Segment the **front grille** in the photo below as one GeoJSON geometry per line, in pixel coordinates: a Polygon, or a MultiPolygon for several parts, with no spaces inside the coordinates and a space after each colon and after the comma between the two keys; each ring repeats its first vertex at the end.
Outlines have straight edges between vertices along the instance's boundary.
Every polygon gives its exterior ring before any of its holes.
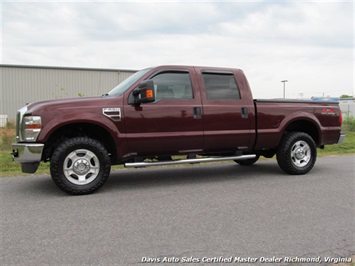
{"type": "Polygon", "coordinates": [[[27,111],[27,106],[25,106],[23,107],[17,111],[16,120],[16,140],[19,141],[23,141],[22,134],[22,130],[23,124],[22,126],[23,118],[24,116],[27,111]]]}
{"type": "Polygon", "coordinates": [[[17,111],[16,120],[16,140],[19,141],[20,141],[20,128],[21,116],[21,112],[19,111],[17,111]]]}

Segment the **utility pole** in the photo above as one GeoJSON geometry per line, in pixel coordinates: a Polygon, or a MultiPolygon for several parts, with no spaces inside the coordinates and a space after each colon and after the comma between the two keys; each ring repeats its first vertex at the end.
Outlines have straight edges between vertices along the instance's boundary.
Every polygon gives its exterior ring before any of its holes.
{"type": "Polygon", "coordinates": [[[281,81],[283,84],[283,98],[285,98],[285,83],[289,81],[287,80],[283,80],[281,81]]]}

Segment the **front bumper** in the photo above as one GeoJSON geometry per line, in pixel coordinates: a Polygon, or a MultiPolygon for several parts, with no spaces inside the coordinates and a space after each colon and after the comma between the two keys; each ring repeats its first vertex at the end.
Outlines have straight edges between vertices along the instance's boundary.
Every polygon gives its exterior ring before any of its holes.
{"type": "Polygon", "coordinates": [[[337,144],[340,144],[344,142],[345,138],[345,134],[343,133],[341,133],[339,138],[337,144]]]}
{"type": "Polygon", "coordinates": [[[12,156],[14,160],[20,163],[21,163],[22,168],[22,172],[27,173],[32,173],[36,172],[37,169],[42,157],[42,153],[44,148],[44,144],[36,143],[13,143],[12,146],[12,156]]]}

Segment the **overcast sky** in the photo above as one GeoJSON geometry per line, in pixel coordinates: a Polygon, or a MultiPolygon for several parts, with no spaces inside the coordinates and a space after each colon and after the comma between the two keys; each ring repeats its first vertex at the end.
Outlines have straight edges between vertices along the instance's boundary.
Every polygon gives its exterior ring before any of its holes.
{"type": "Polygon", "coordinates": [[[339,96],[343,94],[354,95],[354,4],[352,0],[346,1],[180,1],[161,2],[145,1],[112,1],[108,2],[54,1],[4,1],[0,2],[1,22],[1,64],[9,64],[126,69],[140,69],[150,66],[165,64],[178,64],[233,67],[243,69],[248,78],[255,98],[271,98],[282,97],[282,80],[289,80],[286,84],[286,97],[295,98],[317,96],[339,96]]]}

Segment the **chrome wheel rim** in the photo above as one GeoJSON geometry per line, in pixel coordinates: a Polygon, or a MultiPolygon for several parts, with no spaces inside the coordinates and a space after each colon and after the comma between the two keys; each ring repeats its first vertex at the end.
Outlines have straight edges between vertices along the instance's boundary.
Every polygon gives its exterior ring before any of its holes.
{"type": "Polygon", "coordinates": [[[99,173],[100,167],[99,160],[97,156],[92,152],[88,150],[84,149],[78,149],[68,154],[64,161],[63,166],[64,174],[67,180],[74,184],[79,185],[85,185],[90,183],[95,180],[99,173]]]}
{"type": "Polygon", "coordinates": [[[311,150],[309,145],[304,141],[298,141],[292,146],[291,151],[291,158],[293,163],[298,167],[304,167],[308,164],[311,159],[311,150]]]}

